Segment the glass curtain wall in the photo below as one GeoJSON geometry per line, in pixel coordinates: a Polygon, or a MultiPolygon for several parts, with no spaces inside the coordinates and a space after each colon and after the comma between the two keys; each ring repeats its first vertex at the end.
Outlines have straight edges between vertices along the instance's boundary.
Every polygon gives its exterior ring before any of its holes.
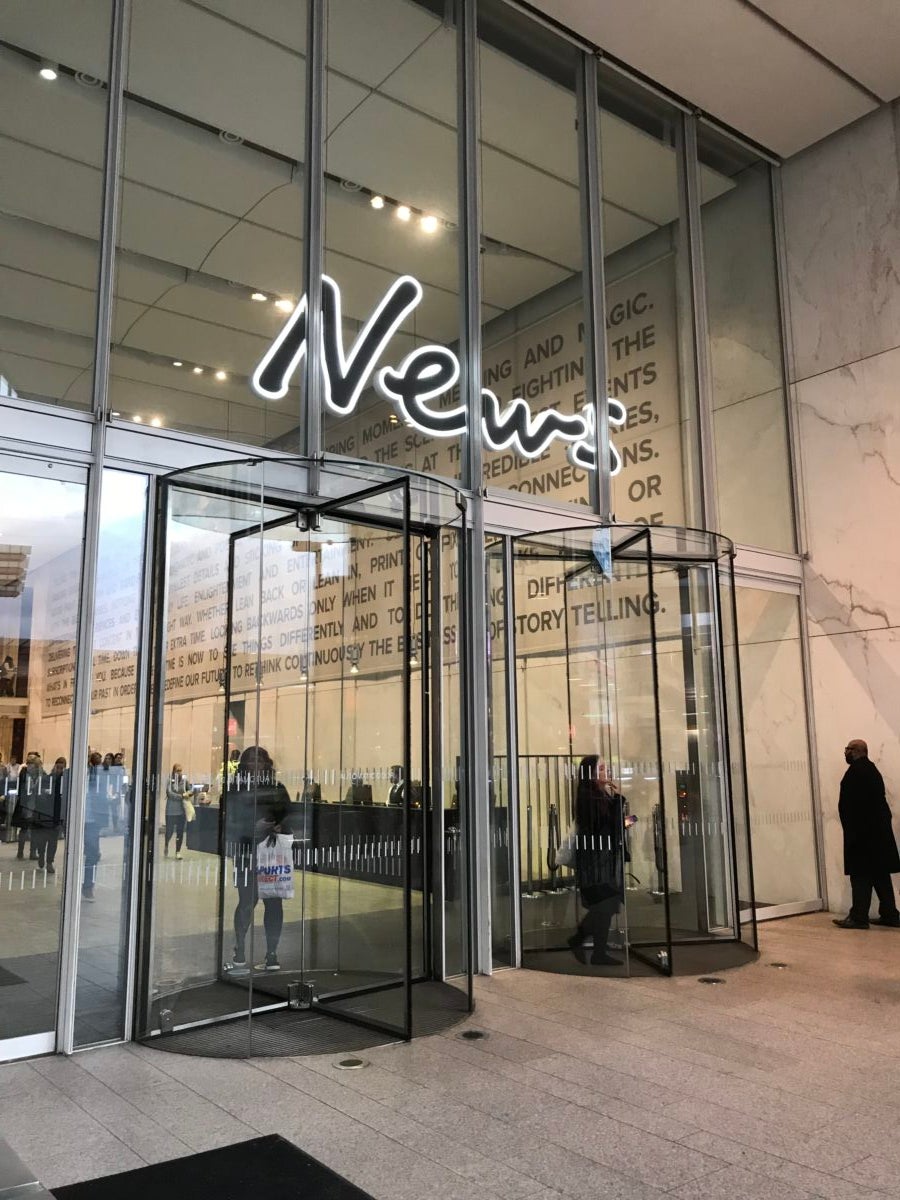
{"type": "Polygon", "coordinates": [[[85,409],[90,407],[94,353],[104,148],[107,113],[111,0],[85,0],[76,5],[57,0],[36,4],[26,0],[9,0],[0,6],[0,331],[0,404],[7,397],[85,409]]]}
{"type": "Polygon", "coordinates": [[[717,482],[719,528],[736,542],[783,552],[795,551],[782,342],[772,205],[771,165],[702,122],[698,126],[698,173],[711,380],[711,399],[717,482]]]}
{"type": "Polygon", "coordinates": [[[323,319],[326,357],[331,378],[324,399],[324,446],[326,451],[455,479],[460,476],[461,446],[460,397],[450,370],[427,404],[444,419],[449,436],[434,438],[396,400],[401,384],[395,375],[383,380],[381,369],[400,369],[429,346],[458,350],[460,310],[456,105],[457,35],[452,5],[440,0],[392,0],[374,5],[363,0],[331,0],[327,3],[324,213],[324,268],[323,319]],[[384,319],[375,334],[366,332],[377,311],[384,319]],[[346,373],[339,370],[341,347],[348,365],[346,373]]]}
{"type": "Polygon", "coordinates": [[[55,1048],[62,901],[68,860],[76,872],[93,858],[93,844],[68,845],[68,801],[73,771],[85,771],[84,749],[72,750],[72,728],[87,477],[86,470],[52,462],[30,463],[0,456],[0,511],[4,515],[0,548],[0,828],[0,883],[3,911],[0,938],[0,1043],[13,1051],[19,1038],[20,1052],[45,1053],[55,1048]],[[26,1041],[36,1035],[45,1035],[42,1044],[26,1041]]]}
{"type": "MultiPolygon", "coordinates": [[[[607,374],[611,437],[612,511],[619,522],[703,526],[698,496],[698,399],[696,386],[684,178],[680,163],[684,152],[683,113],[601,65],[598,100],[602,198],[607,374]]],[[[709,177],[712,192],[722,184],[709,177]]]]}
{"type": "Polygon", "coordinates": [[[296,449],[301,405],[300,376],[290,378],[280,395],[264,394],[252,381],[257,366],[300,300],[302,285],[306,2],[277,9],[249,4],[229,13],[183,0],[133,0],[128,47],[109,397],[110,414],[117,420],[186,431],[248,444],[296,449]]]}
{"type": "MultiPolygon", "coordinates": [[[[529,411],[527,423],[536,431],[544,422],[583,417],[591,402],[585,379],[585,284],[577,93],[582,53],[501,0],[479,0],[478,15],[480,105],[482,406],[485,443],[484,484],[489,488],[510,489],[538,499],[590,504],[589,472],[574,457],[577,434],[551,440],[530,438],[515,434],[511,414],[529,411]]],[[[591,450],[593,425],[585,448],[591,450]]]]}
{"type": "Polygon", "coordinates": [[[741,585],[736,592],[750,815],[754,855],[756,904],[759,914],[786,904],[814,904],[820,897],[802,658],[799,601],[797,594],[741,585]]]}

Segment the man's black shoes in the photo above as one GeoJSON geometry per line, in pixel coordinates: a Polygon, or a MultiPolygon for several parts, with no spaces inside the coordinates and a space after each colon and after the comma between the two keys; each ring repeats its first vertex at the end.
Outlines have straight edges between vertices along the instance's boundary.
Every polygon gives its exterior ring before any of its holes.
{"type": "Polygon", "coordinates": [[[839,928],[865,930],[869,929],[869,922],[859,922],[849,916],[843,919],[834,919],[833,924],[839,928]]]}

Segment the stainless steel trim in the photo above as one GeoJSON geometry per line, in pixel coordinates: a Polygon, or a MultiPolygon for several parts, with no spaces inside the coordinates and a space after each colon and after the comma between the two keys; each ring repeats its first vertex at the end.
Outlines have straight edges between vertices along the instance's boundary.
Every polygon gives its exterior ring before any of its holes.
{"type": "MultiPolygon", "coordinates": [[[[321,358],[322,297],[321,282],[324,261],[325,157],[325,54],[326,0],[307,0],[308,8],[307,30],[304,204],[303,290],[307,298],[307,327],[304,388],[306,412],[299,417],[304,434],[304,453],[315,458],[323,452],[323,396],[321,358]]],[[[317,493],[317,479],[310,479],[312,495],[317,493]]]]}
{"type": "Polygon", "coordinates": [[[57,1015],[57,1046],[65,1055],[73,1052],[75,1022],[87,774],[85,760],[89,737],[93,644],[99,549],[106,404],[112,315],[112,298],[124,97],[123,90],[131,0],[115,0],[110,51],[109,98],[107,117],[98,301],[96,318],[95,355],[92,397],[95,422],[92,439],[93,464],[88,479],[73,701],[69,817],[67,825],[65,887],[60,952],[59,997],[57,1015]]]}
{"type": "Polygon", "coordinates": [[[583,284],[585,307],[584,381],[587,401],[593,407],[595,420],[595,449],[597,466],[591,481],[592,502],[595,512],[605,521],[611,520],[612,506],[609,442],[609,409],[607,401],[607,381],[604,263],[602,223],[602,188],[597,61],[593,55],[584,54],[581,59],[577,82],[579,175],[581,188],[582,252],[584,261],[583,284]]]}
{"type": "Polygon", "coordinates": [[[446,979],[445,862],[444,844],[445,834],[444,803],[444,753],[443,720],[445,693],[443,643],[444,616],[443,611],[443,580],[441,536],[437,535],[431,542],[431,662],[429,676],[431,691],[430,703],[431,723],[431,758],[430,769],[432,820],[430,873],[431,877],[432,949],[433,965],[437,979],[446,979]]]}
{"type": "Polygon", "coordinates": [[[149,695],[148,679],[151,668],[151,610],[154,574],[153,569],[154,543],[155,479],[145,475],[146,497],[144,520],[144,560],[141,602],[140,633],[135,698],[135,738],[132,759],[132,791],[131,874],[129,881],[124,1010],[124,1040],[131,1041],[134,1035],[134,1010],[138,946],[139,891],[141,878],[141,859],[144,810],[146,750],[149,715],[148,699],[149,695]]]}
{"type": "MultiPolygon", "coordinates": [[[[758,905],[755,913],[757,922],[822,911],[827,908],[820,899],[810,901],[800,901],[768,906],[758,905]]],[[[748,913],[741,916],[741,923],[749,923],[752,919],[752,913],[748,913]]]]}
{"type": "Polygon", "coordinates": [[[505,537],[503,543],[503,582],[504,592],[505,654],[508,786],[508,837],[509,883],[511,914],[512,965],[520,968],[522,961],[521,862],[519,825],[518,724],[515,633],[514,564],[511,538],[505,537]]]}
{"type": "Polygon", "coordinates": [[[681,216],[686,222],[693,324],[698,426],[698,449],[700,457],[698,476],[700,484],[703,527],[718,530],[718,495],[714,438],[712,369],[709,348],[708,323],[699,190],[696,119],[691,115],[683,119],[679,168],[683,183],[681,191],[687,210],[681,216]]]}
{"type": "MultiPolygon", "coordinates": [[[[781,325],[783,386],[785,390],[786,428],[794,510],[794,529],[797,549],[802,560],[808,559],[808,528],[803,481],[799,411],[797,403],[788,281],[782,183],[780,168],[770,170],[774,244],[781,325]]],[[[817,873],[822,904],[827,908],[829,903],[825,850],[824,816],[822,809],[823,790],[818,752],[810,648],[809,620],[806,599],[806,570],[801,573],[799,603],[800,640],[813,811],[817,873]]]]}
{"type": "Polygon", "coordinates": [[[482,492],[484,454],[481,413],[481,267],[480,244],[480,104],[476,0],[460,0],[458,5],[459,25],[457,44],[457,142],[459,207],[460,347],[460,390],[466,404],[468,433],[463,438],[462,485],[475,493],[482,492]]]}

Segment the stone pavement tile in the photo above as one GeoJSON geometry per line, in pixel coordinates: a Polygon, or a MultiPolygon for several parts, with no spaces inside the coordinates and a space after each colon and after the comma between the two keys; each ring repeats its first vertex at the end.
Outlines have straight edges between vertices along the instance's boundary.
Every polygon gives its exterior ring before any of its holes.
{"type": "Polygon", "coordinates": [[[100,1123],[146,1162],[155,1162],[182,1156],[193,1152],[190,1145],[167,1130],[87,1072],[80,1066],[80,1058],[65,1058],[57,1056],[37,1060],[34,1067],[45,1079],[100,1123]]]}
{"type": "Polygon", "coordinates": [[[601,1064],[564,1054],[556,1054],[540,1059],[539,1068],[541,1072],[553,1075],[581,1086],[587,1091],[649,1111],[664,1113],[669,1105],[674,1105],[682,1098],[679,1092],[650,1081],[609,1068],[601,1064]]]}
{"type": "Polygon", "coordinates": [[[869,1155],[841,1171],[842,1177],[854,1183],[885,1192],[894,1197],[900,1196],[900,1161],[876,1155],[869,1155]]]}
{"type": "Polygon", "coordinates": [[[843,1177],[786,1160],[776,1154],[761,1150],[712,1134],[702,1133],[688,1139],[689,1144],[718,1159],[796,1187],[826,1200],[872,1200],[871,1189],[861,1187],[843,1177]]]}
{"type": "Polygon", "coordinates": [[[512,1062],[529,1063],[547,1055],[547,1048],[521,1038],[500,1032],[494,1032],[486,1039],[476,1042],[467,1042],[459,1036],[465,1028],[482,1029],[476,1012],[470,1022],[463,1026],[455,1027],[441,1036],[441,1041],[453,1046],[459,1045],[468,1049],[479,1049],[490,1055],[508,1060],[512,1062]]]}
{"type": "Polygon", "coordinates": [[[111,1139],[108,1144],[85,1146],[74,1144],[62,1150],[54,1148],[52,1153],[35,1160],[33,1165],[43,1184],[51,1190],[66,1185],[135,1169],[146,1165],[139,1156],[127,1147],[111,1139]]]}
{"type": "Polygon", "coordinates": [[[550,1141],[647,1185],[666,1190],[721,1168],[720,1162],[685,1144],[667,1140],[627,1126],[584,1109],[561,1102],[552,1117],[546,1115],[524,1123],[524,1128],[532,1130],[541,1140],[550,1141]]]}
{"type": "Polygon", "coordinates": [[[673,1189],[667,1195],[683,1200],[813,1200],[812,1194],[789,1184],[777,1182],[768,1177],[734,1166],[725,1168],[715,1173],[673,1189]]]}
{"type": "Polygon", "coordinates": [[[18,1095],[13,1103],[4,1108],[2,1118],[3,1135],[14,1151],[23,1161],[36,1170],[39,1162],[47,1155],[61,1153],[64,1149],[79,1150],[116,1142],[114,1138],[106,1128],[72,1101],[57,1092],[52,1096],[42,1093],[32,1095],[18,1095]]]}
{"type": "Polygon", "coordinates": [[[736,1145],[828,1174],[836,1174],[862,1157],[862,1152],[838,1139],[820,1132],[810,1135],[802,1135],[782,1130],[779,1126],[735,1114],[716,1123],[714,1105],[709,1105],[705,1115],[695,1111],[690,1114],[699,1121],[705,1119],[709,1127],[702,1133],[692,1135],[684,1140],[684,1144],[731,1160],[731,1152],[721,1152],[720,1147],[736,1145]]]}
{"type": "Polygon", "coordinates": [[[479,1152],[477,1147],[459,1143],[441,1132],[424,1126],[412,1117],[346,1087],[339,1077],[332,1079],[307,1069],[295,1060],[268,1059],[258,1062],[260,1069],[268,1071],[298,1090],[298,1097],[310,1095],[432,1161],[457,1173],[461,1178],[480,1182],[498,1195],[514,1200],[523,1200],[535,1189],[535,1181],[507,1166],[499,1164],[479,1152]]]}
{"type": "MultiPolygon", "coordinates": [[[[541,1059],[529,1064],[494,1058],[492,1070],[504,1079],[513,1079],[534,1093],[545,1092],[560,1099],[615,1119],[622,1123],[674,1141],[683,1139],[696,1129],[668,1115],[618,1098],[616,1092],[626,1090],[616,1086],[619,1079],[628,1079],[599,1068],[569,1060],[575,1068],[584,1067],[578,1074],[579,1082],[571,1081],[560,1074],[542,1070],[542,1063],[548,1061],[557,1066],[556,1057],[550,1060],[541,1059]],[[613,1087],[608,1086],[607,1079],[613,1075],[613,1087]]],[[[462,1058],[471,1058],[484,1052],[489,1055],[491,1040],[484,1042],[451,1044],[448,1048],[453,1055],[462,1058]]],[[[498,1081],[498,1088],[505,1084],[498,1081]]]]}
{"type": "Polygon", "coordinates": [[[2,1065],[0,1069],[0,1100],[4,1109],[15,1095],[22,1093],[32,1094],[41,1090],[48,1091],[52,1090],[44,1081],[35,1068],[34,1063],[26,1062],[15,1062],[2,1065]]]}

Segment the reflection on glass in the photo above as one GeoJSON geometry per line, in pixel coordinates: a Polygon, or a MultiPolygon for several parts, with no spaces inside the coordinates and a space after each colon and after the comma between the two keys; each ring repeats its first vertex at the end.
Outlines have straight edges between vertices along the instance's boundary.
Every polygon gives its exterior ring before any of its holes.
{"type": "Polygon", "coordinates": [[[106,110],[111,4],[106,0],[85,0],[77,5],[36,5],[24,0],[10,0],[0,7],[0,242],[0,398],[5,396],[81,408],[90,407],[91,398],[106,110]]]}
{"type": "Polygon", "coordinates": [[[759,909],[787,903],[816,901],[819,897],[810,767],[805,715],[798,596],[790,594],[741,586],[736,593],[740,642],[740,662],[753,849],[756,902],[759,909]],[[790,870],[784,870],[784,861],[790,861],[790,870]]]}
{"type": "Polygon", "coordinates": [[[84,472],[48,463],[34,473],[0,472],[0,508],[3,518],[0,546],[0,661],[4,667],[0,695],[0,887],[3,897],[3,919],[0,925],[0,967],[5,985],[0,990],[0,1040],[55,1030],[60,920],[70,788],[71,729],[86,482],[84,472]]]}
{"type": "Polygon", "coordinates": [[[167,1034],[202,1022],[257,1014],[233,1030],[243,1053],[252,1053],[258,1014],[276,1008],[321,1006],[396,1034],[408,1031],[407,980],[434,980],[465,968],[466,878],[454,772],[459,760],[458,706],[438,704],[438,673],[458,687],[456,533],[403,532],[404,488],[388,487],[360,502],[332,503],[314,512],[288,501],[263,504],[280,477],[296,496],[299,467],[277,463],[254,464],[246,483],[231,479],[229,496],[203,474],[168,491],[164,683],[157,700],[155,803],[148,992],[140,1035],[167,1034]],[[408,571],[411,607],[404,601],[408,571]]]}
{"type": "Polygon", "coordinates": [[[135,0],[131,7],[123,149],[124,154],[109,403],[116,418],[149,427],[171,427],[248,443],[296,448],[301,402],[297,375],[281,400],[264,399],[250,385],[255,369],[300,298],[302,266],[302,202],[306,3],[302,0],[280,13],[275,32],[264,7],[246,5],[233,14],[181,0],[135,0]]]}
{"type": "MultiPolygon", "coordinates": [[[[583,257],[580,210],[576,94],[579,51],[498,0],[487,0],[479,5],[479,34],[482,214],[481,247],[482,293],[481,302],[483,387],[491,393],[484,401],[504,415],[515,398],[520,396],[535,418],[554,409],[567,416],[580,415],[585,407],[583,257]]],[[[526,460],[507,437],[493,435],[494,447],[485,454],[484,481],[488,487],[513,489],[542,500],[589,503],[587,472],[570,461],[566,443],[557,439],[526,460]]]]}
{"type": "MultiPolygon", "coordinates": [[[[663,102],[650,97],[612,71],[600,67],[599,123],[603,189],[604,274],[606,287],[607,365],[612,443],[615,447],[612,509],[618,521],[658,524],[697,524],[695,392],[688,262],[678,160],[682,147],[681,114],[663,102]]],[[[707,184],[713,193],[728,184],[708,173],[707,184]]]]}
{"type": "Polygon", "coordinates": [[[506,664],[507,642],[505,623],[505,587],[502,541],[487,547],[487,580],[490,660],[489,665],[490,776],[489,783],[491,855],[491,916],[492,960],[495,966],[513,966],[512,918],[510,818],[509,795],[510,763],[507,731],[506,664]]]}
{"type": "Polygon", "coordinates": [[[88,755],[89,759],[82,914],[79,932],[74,1043],[79,1046],[123,1036],[135,799],[134,792],[136,697],[143,585],[144,534],[146,515],[146,478],[108,469],[103,476],[94,632],[88,755]],[[100,760],[90,767],[90,755],[100,760]]]}
{"type": "Polygon", "coordinates": [[[795,550],[791,496],[780,318],[769,164],[701,123],[698,134],[702,232],[709,331],[720,530],[735,541],[787,552],[795,550]]]}
{"type": "MultiPolygon", "coordinates": [[[[332,2],[327,4],[325,194],[325,269],[340,291],[343,321],[332,329],[350,358],[366,324],[400,277],[411,276],[422,287],[419,300],[411,299],[405,317],[400,313],[376,366],[397,368],[414,351],[430,344],[455,349],[459,338],[459,307],[456,112],[456,30],[444,4],[425,0],[395,0],[389,6],[332,2]]],[[[401,409],[376,388],[375,362],[361,377],[357,398],[342,406],[326,400],[324,443],[327,451],[456,478],[460,475],[461,436],[434,438],[409,425],[401,409]]],[[[459,397],[452,385],[428,403],[436,412],[459,407],[459,397]]]]}

